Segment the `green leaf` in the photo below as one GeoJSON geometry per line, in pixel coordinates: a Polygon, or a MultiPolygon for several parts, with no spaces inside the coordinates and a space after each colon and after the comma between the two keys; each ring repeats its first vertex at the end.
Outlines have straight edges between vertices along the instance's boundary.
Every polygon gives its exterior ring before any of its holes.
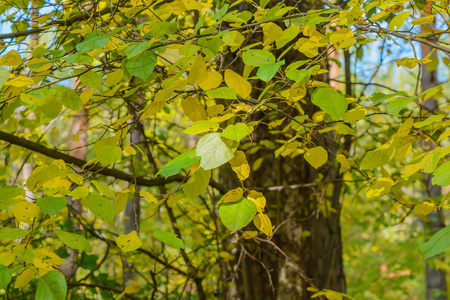
{"type": "Polygon", "coordinates": [[[427,259],[443,252],[450,248],[450,225],[449,225],[444,228],[440,230],[435,234],[431,237],[431,239],[421,246],[420,250],[424,254],[424,258],[427,259]]]}
{"type": "Polygon", "coordinates": [[[249,66],[259,67],[262,66],[275,63],[275,57],[272,53],[265,50],[248,50],[243,53],[242,58],[244,63],[249,66]]]}
{"type": "Polygon", "coordinates": [[[388,163],[391,160],[394,153],[394,149],[395,148],[391,147],[387,149],[378,149],[371,151],[367,152],[362,161],[360,167],[361,170],[371,170],[384,165],[388,163]]]}
{"type": "Polygon", "coordinates": [[[257,72],[257,77],[266,82],[270,81],[273,78],[280,67],[281,66],[285,64],[285,61],[283,60],[281,61],[276,63],[270,64],[265,65],[260,67],[257,72]]]}
{"type": "Polygon", "coordinates": [[[312,95],[312,103],[314,104],[330,115],[334,117],[335,119],[339,119],[347,110],[348,104],[344,97],[332,88],[318,88],[312,95]]]}
{"type": "Polygon", "coordinates": [[[38,58],[42,58],[45,54],[49,53],[54,57],[59,57],[65,54],[67,52],[64,50],[57,50],[47,49],[43,47],[38,47],[34,49],[32,53],[33,57],[38,58]]]}
{"type": "Polygon", "coordinates": [[[107,186],[95,180],[91,180],[91,183],[94,184],[97,189],[101,195],[105,196],[112,199],[116,199],[116,196],[113,190],[107,186]]]}
{"type": "Polygon", "coordinates": [[[0,89],[1,89],[8,79],[9,77],[9,71],[7,70],[2,70],[4,69],[0,70],[0,89]]]}
{"type": "Polygon", "coordinates": [[[432,185],[449,186],[450,184],[450,161],[446,161],[448,162],[443,163],[439,168],[434,171],[432,179],[432,185]]]}
{"type": "Polygon", "coordinates": [[[157,56],[150,51],[146,51],[140,55],[127,60],[126,64],[126,68],[130,74],[139,78],[145,81],[152,73],[156,65],[157,60],[157,56]]]}
{"type": "Polygon", "coordinates": [[[402,91],[387,95],[385,94],[380,92],[374,93],[374,94],[370,96],[370,99],[374,104],[382,102],[382,101],[387,100],[393,98],[397,96],[401,96],[408,97],[408,95],[406,92],[402,91]]]}
{"type": "Polygon", "coordinates": [[[178,249],[183,248],[184,250],[184,242],[180,239],[173,233],[169,232],[163,232],[158,230],[154,230],[153,233],[153,237],[173,248],[178,249]]]}
{"type": "Polygon", "coordinates": [[[153,25],[152,30],[154,37],[159,37],[162,35],[170,35],[176,32],[177,30],[177,23],[175,22],[160,22],[153,25]]]}
{"type": "Polygon", "coordinates": [[[102,85],[103,79],[101,75],[97,73],[92,71],[88,71],[79,77],[80,81],[85,85],[88,87],[90,87],[97,90],[101,92],[103,91],[102,85]]]}
{"type": "Polygon", "coordinates": [[[206,190],[209,184],[211,176],[211,172],[210,170],[206,171],[201,168],[199,168],[189,179],[183,186],[183,190],[185,194],[188,199],[194,199],[206,190]]]}
{"type": "Polygon", "coordinates": [[[256,204],[246,198],[242,197],[239,201],[230,203],[224,203],[220,205],[219,210],[219,214],[222,221],[225,227],[231,231],[235,231],[240,229],[249,224],[253,219],[257,212],[256,204]]]}
{"type": "Polygon", "coordinates": [[[249,127],[246,124],[242,123],[238,123],[236,124],[227,126],[223,132],[222,131],[221,136],[238,142],[242,140],[245,136],[249,135],[251,131],[249,127]]]}
{"type": "Polygon", "coordinates": [[[399,98],[387,104],[386,107],[387,111],[391,114],[398,115],[400,111],[408,105],[414,98],[412,97],[408,97],[406,98],[399,98]]]}
{"type": "Polygon", "coordinates": [[[108,165],[112,164],[116,162],[120,159],[122,155],[122,151],[120,147],[108,145],[101,148],[96,151],[96,155],[99,161],[102,165],[108,165]]]}
{"type": "Polygon", "coordinates": [[[9,268],[3,265],[0,265],[0,289],[2,289],[6,288],[11,281],[12,277],[11,270],[10,272],[9,268]]]}
{"type": "Polygon", "coordinates": [[[25,237],[28,233],[28,232],[19,228],[4,228],[0,229],[0,240],[11,239],[16,239],[21,237],[25,237]]]}
{"type": "Polygon", "coordinates": [[[181,154],[173,159],[162,168],[159,171],[156,175],[156,176],[160,174],[167,178],[171,176],[179,173],[183,168],[188,167],[193,164],[199,161],[201,157],[195,156],[196,149],[195,148],[191,150],[182,154],[181,154]]]}
{"type": "Polygon", "coordinates": [[[200,166],[205,170],[209,170],[218,167],[227,162],[233,158],[233,154],[231,150],[222,140],[219,133],[211,133],[204,136],[198,141],[196,155],[201,157],[200,166]]]}
{"type": "Polygon", "coordinates": [[[183,133],[190,134],[197,134],[206,132],[211,131],[216,131],[219,127],[219,123],[206,120],[199,120],[189,125],[183,132],[183,133]]]}
{"type": "Polygon", "coordinates": [[[100,49],[104,47],[107,43],[109,41],[109,37],[101,37],[97,36],[86,40],[76,45],[76,49],[80,52],[82,53],[86,53],[92,50],[100,49]]]}
{"type": "Polygon", "coordinates": [[[429,116],[426,120],[419,122],[414,123],[413,127],[414,126],[416,128],[420,128],[424,127],[433,123],[439,122],[446,116],[442,114],[438,114],[440,115],[435,115],[429,116]]]}
{"type": "Polygon", "coordinates": [[[139,43],[131,43],[124,51],[127,56],[127,58],[131,58],[141,54],[141,53],[145,51],[151,47],[151,44],[148,42],[143,42],[139,43]]]}
{"type": "Polygon", "coordinates": [[[66,298],[67,290],[67,284],[64,277],[60,272],[56,271],[50,271],[38,280],[37,288],[35,296],[35,300],[61,300],[66,298]]]}
{"type": "Polygon", "coordinates": [[[310,80],[310,78],[311,74],[313,70],[312,68],[310,69],[300,69],[302,70],[291,69],[287,71],[286,72],[286,77],[287,77],[292,80],[301,84],[306,83],[310,80]]]}
{"type": "Polygon", "coordinates": [[[230,4],[225,4],[222,8],[213,15],[212,20],[219,20],[224,16],[228,9],[229,5],[230,4]]]}
{"type": "Polygon", "coordinates": [[[206,93],[210,98],[229,99],[235,99],[237,98],[235,90],[231,88],[227,87],[221,87],[219,88],[206,91],[206,93]]]}
{"type": "Polygon", "coordinates": [[[59,101],[65,106],[70,109],[74,110],[78,110],[82,107],[82,103],[81,99],[75,91],[69,88],[59,86],[57,87],[56,88],[56,96],[59,101]]]}
{"type": "Polygon", "coordinates": [[[93,58],[87,54],[83,53],[75,53],[67,56],[66,61],[73,64],[83,65],[92,63],[93,62],[93,58]]]}
{"type": "Polygon", "coordinates": [[[60,213],[63,208],[67,205],[67,201],[66,197],[60,197],[44,196],[46,197],[39,198],[36,202],[37,205],[44,213],[56,215],[60,213]]]}
{"type": "Polygon", "coordinates": [[[108,165],[112,164],[116,162],[120,159],[122,155],[122,151],[120,147],[111,145],[107,145],[105,146],[95,150],[95,153],[99,161],[102,165],[108,165]]]}
{"type": "Polygon", "coordinates": [[[112,222],[114,220],[115,212],[115,208],[113,204],[110,200],[95,193],[90,193],[88,197],[86,198],[87,204],[87,206],[91,212],[98,216],[99,218],[108,223],[112,222]]]}
{"type": "Polygon", "coordinates": [[[24,190],[22,188],[12,187],[0,187],[0,200],[9,200],[14,198],[24,193],[24,190]]]}
{"type": "Polygon", "coordinates": [[[68,232],[58,229],[54,229],[54,230],[57,235],[59,240],[69,247],[78,250],[82,250],[88,253],[92,251],[93,249],[88,240],[82,236],[77,234],[68,232]]]}

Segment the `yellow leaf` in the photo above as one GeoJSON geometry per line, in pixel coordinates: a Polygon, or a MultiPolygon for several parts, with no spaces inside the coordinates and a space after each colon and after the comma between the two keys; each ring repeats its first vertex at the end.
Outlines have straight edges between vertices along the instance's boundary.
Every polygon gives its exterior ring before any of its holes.
{"type": "Polygon", "coordinates": [[[407,165],[401,170],[401,174],[406,177],[410,177],[411,176],[417,172],[421,169],[421,163],[419,162],[420,163],[407,165]]]}
{"type": "Polygon", "coordinates": [[[132,284],[126,287],[124,291],[125,293],[130,294],[135,293],[141,290],[141,286],[137,285],[139,284],[133,283],[135,284],[132,284]]]}
{"type": "Polygon", "coordinates": [[[288,43],[294,39],[299,33],[300,32],[300,28],[298,26],[292,25],[293,26],[289,26],[286,30],[285,29],[282,35],[278,40],[277,38],[276,45],[278,49],[279,49],[283,47],[288,43]]]}
{"type": "Polygon", "coordinates": [[[408,135],[414,123],[414,119],[412,118],[408,118],[399,128],[397,133],[398,137],[404,137],[408,135]]]}
{"type": "Polygon", "coordinates": [[[96,91],[95,89],[86,89],[80,94],[80,98],[81,98],[83,104],[87,103],[92,97],[96,91]]]}
{"type": "Polygon", "coordinates": [[[30,203],[26,201],[22,201],[18,203],[17,203],[12,206],[12,211],[15,217],[18,221],[27,221],[31,219],[36,217],[40,212],[41,211],[39,207],[34,203],[30,203]]]}
{"type": "Polygon", "coordinates": [[[248,178],[250,174],[250,167],[246,159],[245,153],[239,150],[234,153],[234,157],[229,161],[233,170],[237,175],[239,179],[240,180],[244,180],[248,178]]]}
{"type": "Polygon", "coordinates": [[[203,76],[199,78],[199,82],[196,83],[204,90],[208,90],[217,88],[222,82],[222,75],[218,72],[208,71],[206,72],[205,72],[203,76]]]}
{"type": "Polygon", "coordinates": [[[409,23],[412,25],[420,25],[432,23],[434,21],[435,15],[430,15],[428,16],[422,17],[414,20],[409,23]]]}
{"type": "Polygon", "coordinates": [[[3,266],[8,266],[13,263],[16,257],[16,255],[14,252],[10,251],[5,251],[7,252],[0,252],[0,264],[5,265],[3,266]]]}
{"type": "Polygon", "coordinates": [[[33,265],[39,269],[39,276],[41,277],[43,276],[50,271],[52,271],[54,270],[52,266],[51,265],[40,258],[35,257],[33,260],[33,265]]]}
{"type": "Polygon", "coordinates": [[[339,123],[334,127],[335,131],[339,134],[346,135],[352,135],[356,136],[357,134],[353,129],[346,125],[341,123],[339,123]]]}
{"type": "Polygon", "coordinates": [[[370,187],[366,193],[366,197],[370,200],[372,200],[381,196],[387,193],[394,184],[391,179],[385,178],[378,178],[376,182],[372,185],[370,187]]]}
{"type": "Polygon", "coordinates": [[[254,202],[257,208],[258,212],[262,213],[263,212],[266,205],[266,199],[264,195],[261,193],[253,190],[247,195],[247,199],[248,199],[253,202],[254,202]]]}
{"type": "Polygon", "coordinates": [[[6,86],[9,85],[16,87],[22,87],[35,84],[35,82],[30,78],[23,76],[19,76],[5,83],[6,86]]]}
{"type": "Polygon", "coordinates": [[[223,262],[227,262],[232,260],[236,257],[234,255],[226,251],[221,251],[220,253],[219,251],[219,256],[225,261],[223,262]]]}
{"type": "Polygon", "coordinates": [[[41,259],[42,259],[46,257],[48,258],[44,260],[46,261],[44,262],[57,265],[62,265],[65,261],[65,260],[61,258],[55,253],[48,248],[39,248],[41,249],[33,250],[33,254],[37,257],[41,259]]]}
{"type": "Polygon", "coordinates": [[[150,117],[157,113],[160,110],[165,106],[166,106],[166,102],[164,101],[161,101],[157,102],[153,102],[147,105],[147,106],[141,116],[141,119],[145,119],[150,117]]]}
{"type": "Polygon", "coordinates": [[[347,159],[343,154],[340,154],[336,156],[336,160],[341,164],[339,173],[342,173],[351,168],[351,166],[347,159]]]}
{"type": "Polygon", "coordinates": [[[432,203],[428,201],[427,201],[420,204],[414,206],[414,211],[415,211],[419,213],[424,215],[425,216],[429,214],[435,209],[435,205],[432,203]]]}
{"type": "Polygon", "coordinates": [[[193,64],[188,76],[189,83],[194,84],[202,81],[204,78],[206,71],[206,65],[201,55],[197,55],[195,59],[194,60],[193,64]]]}
{"type": "Polygon", "coordinates": [[[238,47],[245,41],[245,37],[238,31],[227,31],[222,35],[222,39],[225,44],[232,47],[238,47]]]}
{"type": "Polygon", "coordinates": [[[247,98],[250,94],[252,90],[252,86],[248,81],[238,74],[228,69],[225,72],[225,81],[228,86],[233,89],[234,89],[237,95],[242,97],[243,98],[247,98]]]}
{"type": "Polygon", "coordinates": [[[81,199],[87,197],[89,193],[89,189],[87,187],[83,186],[78,186],[80,187],[77,187],[70,193],[68,195],[77,199],[81,199]]]}
{"type": "Polygon", "coordinates": [[[133,231],[126,235],[119,235],[117,239],[116,238],[116,243],[121,250],[125,252],[128,252],[133,251],[137,249],[142,246],[142,242],[138,236],[136,231],[133,231]]]}
{"type": "Polygon", "coordinates": [[[440,135],[437,141],[438,142],[439,142],[444,139],[450,136],[450,129],[448,130],[447,130],[440,135]]]}
{"type": "Polygon", "coordinates": [[[410,15],[410,11],[406,11],[397,15],[393,18],[389,24],[389,30],[399,30],[410,15]]]}
{"type": "Polygon", "coordinates": [[[353,109],[346,112],[342,117],[343,120],[353,125],[354,124],[360,120],[362,120],[367,114],[367,109],[366,109],[362,107],[357,107],[353,109]]]}
{"type": "Polygon", "coordinates": [[[223,195],[217,204],[218,205],[222,204],[223,203],[229,203],[236,202],[243,197],[243,189],[241,188],[237,188],[227,192],[225,195],[223,195]]]}
{"type": "Polygon", "coordinates": [[[33,278],[36,271],[34,268],[30,268],[26,269],[17,277],[14,288],[21,288],[27,285],[31,280],[33,278]]]}
{"type": "Polygon", "coordinates": [[[353,31],[348,28],[343,28],[331,34],[330,39],[330,43],[334,44],[337,49],[346,48],[347,48],[355,44],[356,42],[353,31]]]}
{"type": "Polygon", "coordinates": [[[229,113],[230,114],[225,114],[222,116],[214,117],[209,120],[213,122],[221,123],[230,119],[236,116],[235,114],[229,113]]]}
{"type": "Polygon", "coordinates": [[[123,211],[124,211],[125,208],[128,201],[128,192],[119,192],[116,197],[115,201],[113,203],[115,210],[115,215],[117,215],[123,211]]]}
{"type": "Polygon", "coordinates": [[[182,0],[183,3],[187,10],[199,10],[203,9],[203,7],[200,2],[198,2],[194,0],[182,0]]]}
{"type": "Polygon", "coordinates": [[[106,86],[111,87],[114,85],[118,84],[122,81],[123,75],[123,70],[119,69],[119,70],[109,73],[108,74],[105,82],[106,86]]]}
{"type": "Polygon", "coordinates": [[[255,225],[258,229],[269,237],[273,234],[272,224],[269,217],[265,214],[259,213],[254,217],[253,221],[255,225]]]}
{"type": "Polygon", "coordinates": [[[395,61],[398,67],[401,66],[405,67],[409,69],[414,69],[412,68],[416,67],[419,62],[416,58],[402,58],[400,59],[396,59],[395,61]]]}
{"type": "Polygon", "coordinates": [[[189,119],[194,122],[197,121],[202,120],[206,120],[207,116],[206,111],[203,106],[199,103],[192,97],[187,97],[181,101],[181,105],[184,112],[189,119]]]}
{"type": "Polygon", "coordinates": [[[78,174],[74,173],[67,173],[68,178],[73,182],[79,185],[82,185],[83,183],[84,177],[78,174]]]}
{"type": "Polygon", "coordinates": [[[22,62],[22,58],[18,52],[14,50],[11,50],[5,55],[1,58],[1,64],[5,66],[10,66],[14,67],[20,65],[22,62]]]}
{"type": "Polygon", "coordinates": [[[143,190],[141,190],[140,193],[140,197],[144,197],[144,198],[147,202],[152,203],[158,204],[158,202],[157,198],[148,192],[143,190]]]}
{"type": "Polygon", "coordinates": [[[327,162],[328,158],[328,153],[323,147],[319,146],[307,150],[307,151],[304,155],[306,161],[312,166],[316,169],[318,168],[327,162]]]}
{"type": "Polygon", "coordinates": [[[136,150],[130,145],[126,145],[125,147],[124,145],[124,150],[127,154],[131,155],[135,155],[136,154],[136,150]]]}
{"type": "MultiPolygon", "coordinates": [[[[263,25],[263,32],[265,39],[263,46],[268,45],[272,43],[272,42],[282,38],[283,36],[283,29],[274,23],[268,23],[263,25]]],[[[298,27],[296,26],[289,26],[292,27],[298,27]]]]}
{"type": "Polygon", "coordinates": [[[41,72],[47,70],[51,68],[51,63],[45,64],[38,67],[37,68],[33,67],[33,64],[44,63],[42,62],[50,61],[46,58],[42,57],[43,58],[33,58],[29,61],[27,65],[29,69],[35,72],[41,72]]]}
{"type": "Polygon", "coordinates": [[[69,189],[71,185],[71,182],[68,180],[64,178],[58,177],[56,177],[46,182],[42,185],[43,188],[48,189],[69,189]]]}

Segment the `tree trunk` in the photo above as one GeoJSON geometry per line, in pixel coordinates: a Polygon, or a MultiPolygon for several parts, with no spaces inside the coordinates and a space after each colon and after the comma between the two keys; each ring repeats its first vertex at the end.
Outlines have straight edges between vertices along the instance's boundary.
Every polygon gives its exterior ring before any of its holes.
{"type": "MultiPolygon", "coordinates": [[[[259,149],[256,153],[246,156],[251,167],[259,159],[264,159],[260,169],[253,170],[249,178],[244,183],[246,188],[261,191],[267,199],[267,212],[275,227],[286,221],[278,230],[271,241],[281,249],[281,252],[269,243],[243,242],[246,251],[239,266],[239,276],[236,283],[240,299],[310,299],[312,293],[307,291],[308,287],[345,292],[346,286],[343,268],[342,249],[340,221],[342,178],[338,171],[339,166],[335,165],[335,156],[337,151],[336,136],[330,133],[318,134],[314,143],[328,149],[329,161],[317,171],[304,160],[303,156],[274,158],[274,150],[259,149]]],[[[285,137],[271,134],[268,126],[260,124],[252,134],[251,145],[261,145],[262,141],[271,142],[285,137]]],[[[231,189],[240,186],[231,179],[237,176],[231,171],[227,172],[221,168],[221,182],[231,189]]],[[[320,1],[300,3],[302,12],[323,7],[320,1]]],[[[317,109],[309,99],[305,99],[307,104],[302,104],[302,108],[311,117],[317,109]]],[[[288,65],[299,58],[299,54],[291,51],[283,57],[288,65]]],[[[235,62],[231,67],[241,75],[243,66],[235,62]]],[[[255,113],[252,120],[260,120],[264,117],[263,113],[255,113]]],[[[255,91],[264,90],[264,86],[256,86],[257,82],[252,82],[255,91]]],[[[285,111],[295,116],[299,113],[293,109],[285,111]]],[[[344,148],[348,150],[351,140],[345,140],[344,148]]],[[[337,70],[335,66],[332,70],[335,78],[337,70]]],[[[255,93],[251,97],[258,99],[259,94],[255,93]]],[[[281,119],[285,116],[280,114],[276,119],[281,119]]],[[[351,94],[351,88],[347,88],[347,93],[351,94]]],[[[278,107],[284,111],[288,107],[278,107]]],[[[299,4],[285,3],[289,6],[299,4]]],[[[254,230],[249,226],[248,230],[254,230]]]]}
{"type": "MultiPolygon", "coordinates": [[[[443,270],[432,267],[426,260],[426,300],[443,300],[447,299],[446,292],[447,292],[446,275],[443,270]]],[[[436,68],[429,66],[433,66],[433,64],[422,66],[422,75],[421,79],[422,91],[426,90],[439,85],[436,68]]],[[[434,211],[427,216],[429,222],[424,222],[425,229],[430,232],[430,236],[445,227],[442,221],[439,211],[434,211]]],[[[425,174],[426,178],[424,181],[426,197],[433,199],[436,197],[441,195],[441,187],[432,185],[430,174],[425,174]]],[[[423,108],[430,112],[433,112],[439,109],[438,103],[434,98],[430,98],[424,103],[423,108]]],[[[426,57],[432,49],[428,45],[421,44],[422,58],[426,57]]],[[[436,146],[431,142],[427,142],[423,141],[424,152],[433,150],[436,146]]],[[[432,60],[437,59],[436,53],[433,53],[430,58],[432,60]]]]}

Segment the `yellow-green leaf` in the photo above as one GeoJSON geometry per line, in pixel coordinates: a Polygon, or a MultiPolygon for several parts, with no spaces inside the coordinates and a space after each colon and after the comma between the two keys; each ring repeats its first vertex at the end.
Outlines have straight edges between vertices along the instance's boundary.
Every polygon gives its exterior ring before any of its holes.
{"type": "Polygon", "coordinates": [[[312,166],[316,169],[323,165],[327,162],[328,158],[328,153],[323,147],[319,146],[317,147],[311,148],[307,150],[307,151],[304,155],[305,160],[312,166]]]}
{"type": "Polygon", "coordinates": [[[238,74],[231,70],[227,69],[225,72],[225,82],[230,88],[234,89],[237,95],[243,98],[247,98],[250,94],[252,90],[252,85],[244,78],[238,74]]]}
{"type": "Polygon", "coordinates": [[[141,247],[142,246],[142,242],[138,236],[136,231],[133,230],[133,231],[128,234],[124,235],[119,235],[116,240],[116,243],[121,250],[125,252],[128,252],[133,251],[141,247]]]}

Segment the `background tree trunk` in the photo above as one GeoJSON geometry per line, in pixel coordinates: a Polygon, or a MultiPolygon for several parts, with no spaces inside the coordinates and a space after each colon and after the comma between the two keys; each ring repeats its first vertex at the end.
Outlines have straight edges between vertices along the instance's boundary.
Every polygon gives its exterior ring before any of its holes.
{"type": "MultiPolygon", "coordinates": [[[[426,296],[427,300],[447,300],[446,292],[447,292],[446,276],[445,272],[441,269],[436,268],[430,265],[429,261],[425,261],[426,275],[426,296]]],[[[440,84],[437,78],[437,66],[435,67],[433,63],[422,66],[422,74],[421,81],[422,91],[432,88],[440,84]]],[[[429,237],[446,226],[445,225],[442,220],[444,219],[440,216],[440,211],[433,211],[427,216],[428,222],[423,222],[426,231],[429,231],[429,237]]],[[[425,176],[424,184],[426,188],[425,193],[425,197],[433,199],[442,194],[440,186],[433,186],[431,182],[431,174],[424,174],[425,176]]],[[[430,112],[435,112],[440,108],[435,98],[430,98],[424,103],[423,108],[430,112]]],[[[432,50],[428,45],[421,44],[421,52],[422,58],[426,57],[432,50]]],[[[431,142],[424,141],[423,144],[424,152],[430,151],[436,148],[436,145],[431,142]]],[[[436,51],[431,55],[430,59],[437,60],[436,51]]]]}

